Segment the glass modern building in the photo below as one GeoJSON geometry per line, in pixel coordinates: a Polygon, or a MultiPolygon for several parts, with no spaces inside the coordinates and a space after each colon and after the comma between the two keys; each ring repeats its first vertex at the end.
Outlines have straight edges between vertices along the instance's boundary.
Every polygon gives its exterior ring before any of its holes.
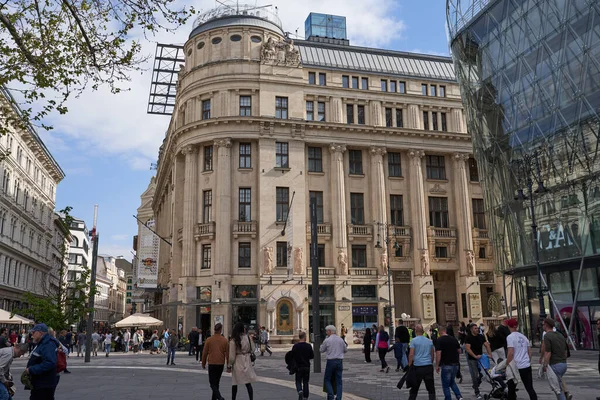
{"type": "Polygon", "coordinates": [[[532,339],[538,339],[535,327],[540,312],[537,291],[536,260],[540,262],[543,279],[546,312],[572,326],[572,335],[580,348],[598,348],[594,323],[600,316],[600,144],[598,140],[600,125],[600,3],[583,0],[498,0],[476,1],[447,0],[447,19],[451,48],[465,108],[468,127],[473,137],[474,151],[483,185],[494,245],[498,255],[497,265],[507,281],[506,304],[516,304],[522,328],[532,339]]]}

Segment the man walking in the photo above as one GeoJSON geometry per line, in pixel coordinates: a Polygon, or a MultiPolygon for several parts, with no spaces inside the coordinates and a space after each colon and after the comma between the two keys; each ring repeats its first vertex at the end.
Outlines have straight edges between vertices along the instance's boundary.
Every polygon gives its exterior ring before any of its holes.
{"type": "Polygon", "coordinates": [[[175,365],[174,361],[175,355],[176,350],[179,343],[179,339],[177,334],[174,329],[173,329],[167,339],[167,361],[166,365],[175,365]]]}
{"type": "Polygon", "coordinates": [[[453,336],[448,335],[446,327],[442,326],[438,329],[440,335],[435,346],[436,350],[436,371],[439,375],[441,369],[441,382],[445,400],[451,400],[451,390],[453,391],[457,399],[462,399],[461,393],[455,381],[457,374],[459,370],[460,362],[459,358],[460,354],[460,345],[457,339],[453,336]]]}
{"type": "Polygon", "coordinates": [[[480,330],[477,324],[471,324],[470,333],[472,333],[465,338],[465,347],[467,354],[468,365],[472,381],[472,384],[477,400],[482,398],[479,387],[481,383],[482,377],[479,368],[479,359],[481,359],[484,346],[490,359],[492,358],[491,352],[491,348],[484,335],[480,334],[480,330]]]}
{"type": "Polygon", "coordinates": [[[551,318],[546,318],[543,323],[543,328],[545,332],[544,337],[544,346],[545,352],[543,361],[544,371],[546,372],[549,365],[559,381],[558,382],[556,396],[558,400],[566,400],[566,396],[563,390],[563,377],[567,370],[567,343],[564,337],[559,333],[554,331],[555,323],[551,318]]]}
{"type": "Polygon", "coordinates": [[[80,331],[78,335],[77,336],[77,357],[83,356],[85,355],[85,351],[86,335],[84,331],[80,331]]]}
{"type": "Polygon", "coordinates": [[[336,335],[336,326],[330,325],[325,328],[327,337],[321,345],[320,348],[320,352],[326,354],[326,367],[324,377],[325,388],[327,393],[327,400],[334,400],[334,394],[333,381],[336,385],[335,394],[335,400],[341,400],[343,387],[342,382],[343,363],[344,355],[348,351],[346,344],[340,337],[336,335]]]}
{"type": "Polygon", "coordinates": [[[197,327],[193,327],[189,334],[188,333],[189,347],[188,356],[192,356],[196,353],[196,360],[198,360],[197,352],[199,335],[197,327]]]}
{"type": "Polygon", "coordinates": [[[57,347],[53,339],[48,333],[48,327],[44,324],[36,324],[32,330],[33,341],[37,345],[29,358],[25,372],[30,376],[32,388],[30,398],[30,400],[54,400],[54,396],[57,384],[57,347]]]}
{"type": "Polygon", "coordinates": [[[410,345],[409,360],[409,364],[415,368],[416,374],[416,384],[411,387],[409,396],[409,400],[416,400],[420,386],[423,380],[429,395],[429,400],[435,400],[435,387],[433,374],[434,348],[431,340],[423,336],[424,330],[421,324],[415,325],[415,338],[411,340],[410,345]]]}
{"type": "Polygon", "coordinates": [[[214,334],[206,340],[202,354],[202,366],[204,370],[208,362],[208,368],[209,382],[212,392],[212,396],[211,400],[224,400],[219,390],[220,380],[224,370],[225,363],[228,362],[229,356],[229,347],[228,340],[222,336],[222,323],[217,323],[214,328],[214,334]]]}
{"type": "Polygon", "coordinates": [[[0,349],[0,400],[7,400],[11,399],[8,389],[14,385],[10,371],[11,366],[14,358],[19,358],[27,352],[28,348],[27,344],[20,343],[12,347],[7,347],[0,349]]]}
{"type": "Polygon", "coordinates": [[[195,350],[196,354],[196,362],[200,362],[202,353],[203,351],[204,337],[203,333],[201,329],[199,329],[198,332],[198,337],[195,350]]]}
{"type": "MultiPolygon", "coordinates": [[[[507,368],[510,368],[510,364],[514,360],[520,376],[521,380],[527,391],[531,400],[537,400],[537,395],[533,387],[533,381],[531,365],[531,360],[532,350],[528,338],[518,331],[518,321],[513,318],[506,322],[511,334],[506,338],[508,350],[506,362],[507,368]]],[[[508,381],[508,396],[509,400],[517,400],[516,389],[516,385],[513,379],[508,381]]]]}
{"type": "Polygon", "coordinates": [[[309,396],[310,361],[310,360],[314,359],[314,353],[313,348],[310,344],[306,343],[306,333],[302,331],[299,334],[299,342],[294,345],[292,349],[292,353],[297,369],[295,376],[295,382],[299,400],[307,400],[309,396]]]}
{"type": "Polygon", "coordinates": [[[109,357],[112,345],[112,333],[108,332],[105,334],[104,343],[104,347],[106,355],[106,357],[109,357]]]}
{"type": "Polygon", "coordinates": [[[101,338],[100,334],[96,331],[91,335],[92,341],[92,353],[94,356],[98,356],[98,353],[99,343],[101,339],[101,338]]]}
{"type": "Polygon", "coordinates": [[[260,348],[260,352],[261,356],[264,356],[264,352],[267,351],[272,357],[272,352],[269,347],[268,345],[269,335],[265,327],[263,326],[259,334],[260,348]]]}
{"type": "Polygon", "coordinates": [[[130,346],[131,334],[128,328],[127,328],[123,336],[123,340],[125,348],[125,353],[128,353],[129,351],[130,346]]]}

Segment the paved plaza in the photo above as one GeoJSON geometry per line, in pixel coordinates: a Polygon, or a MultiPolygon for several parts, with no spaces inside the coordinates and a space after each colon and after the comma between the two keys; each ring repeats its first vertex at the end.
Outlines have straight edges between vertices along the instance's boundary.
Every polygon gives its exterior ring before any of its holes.
{"type": "MultiPolygon", "coordinates": [[[[186,353],[177,353],[175,366],[165,366],[166,356],[144,354],[138,355],[130,354],[112,354],[109,358],[103,357],[93,358],[91,363],[84,365],[83,358],[71,357],[68,365],[73,374],[62,374],[56,398],[60,400],[141,399],[149,398],[170,399],[211,399],[207,373],[186,353]]],[[[344,364],[344,400],[381,399],[408,399],[408,389],[400,391],[395,387],[400,375],[392,369],[389,374],[381,373],[373,352],[373,362],[370,366],[363,362],[363,355],[359,349],[351,349],[344,364]]],[[[259,380],[254,386],[255,399],[282,399],[297,400],[293,379],[285,368],[284,357],[286,349],[275,349],[273,356],[258,357],[256,367],[259,380]]],[[[600,378],[597,368],[597,352],[574,352],[569,361],[567,383],[576,400],[593,400],[600,395],[600,378]]],[[[311,398],[325,398],[322,388],[323,374],[312,374],[311,398]]],[[[463,358],[464,380],[460,388],[465,399],[474,399],[471,383],[463,358]]],[[[534,384],[540,400],[555,398],[545,381],[536,380],[534,384]]],[[[223,395],[227,400],[231,399],[231,376],[225,373],[221,385],[223,395]]],[[[12,369],[13,375],[19,376],[25,365],[25,359],[15,360],[12,369]]],[[[28,400],[28,395],[19,384],[15,400],[28,400]]],[[[436,375],[436,392],[438,400],[443,398],[439,376],[436,375]]],[[[248,399],[245,387],[239,387],[238,399],[248,399]]],[[[428,399],[424,386],[418,399],[428,399]]],[[[395,361],[390,352],[388,359],[391,367],[395,361]]],[[[489,390],[489,385],[483,384],[482,394],[489,390]]],[[[525,391],[521,389],[519,398],[527,398],[525,391]]]]}

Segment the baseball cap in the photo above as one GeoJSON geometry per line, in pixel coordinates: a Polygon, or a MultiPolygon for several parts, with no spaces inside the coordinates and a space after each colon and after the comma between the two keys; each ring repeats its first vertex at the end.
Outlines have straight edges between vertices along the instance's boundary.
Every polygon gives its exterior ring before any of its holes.
{"type": "Polygon", "coordinates": [[[48,333],[48,328],[46,324],[40,323],[41,324],[36,324],[31,331],[31,332],[35,332],[37,331],[45,333],[48,333]]]}
{"type": "Polygon", "coordinates": [[[511,328],[516,328],[518,325],[518,321],[516,319],[512,318],[506,321],[507,326],[511,328]]]}

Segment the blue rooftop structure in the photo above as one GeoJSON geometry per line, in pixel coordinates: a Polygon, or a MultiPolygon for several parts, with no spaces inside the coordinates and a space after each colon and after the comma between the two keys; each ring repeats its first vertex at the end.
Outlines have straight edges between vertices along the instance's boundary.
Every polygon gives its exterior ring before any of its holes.
{"type": "Polygon", "coordinates": [[[335,39],[347,39],[346,28],[346,17],[311,12],[305,21],[305,39],[309,39],[311,37],[323,37],[335,39]]]}

